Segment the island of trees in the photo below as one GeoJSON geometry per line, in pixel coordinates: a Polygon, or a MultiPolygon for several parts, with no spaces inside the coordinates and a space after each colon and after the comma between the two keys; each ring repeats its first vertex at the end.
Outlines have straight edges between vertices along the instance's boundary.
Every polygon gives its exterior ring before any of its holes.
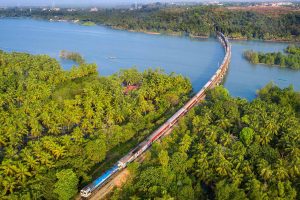
{"type": "Polygon", "coordinates": [[[76,52],[71,52],[66,50],[62,50],[60,53],[60,58],[74,61],[75,62],[80,65],[85,63],[85,61],[83,57],[81,56],[82,55],[76,52]]]}
{"type": "Polygon", "coordinates": [[[300,46],[293,45],[289,45],[285,50],[285,54],[284,54],[280,52],[266,53],[250,51],[246,51],[244,54],[245,58],[250,62],[254,64],[266,64],[272,66],[277,65],[275,66],[285,67],[298,70],[300,69],[300,46]]]}
{"type": "Polygon", "coordinates": [[[146,32],[152,32],[182,35],[188,35],[192,37],[208,37],[215,33],[216,29],[221,31],[226,35],[234,39],[250,39],[273,40],[300,41],[300,10],[287,10],[284,12],[274,9],[270,12],[258,12],[254,10],[236,9],[219,6],[192,6],[184,7],[156,8],[150,8],[146,7],[138,10],[120,9],[106,9],[95,12],[80,9],[76,11],[70,12],[66,9],[62,9],[59,11],[53,11],[38,9],[27,9],[25,8],[21,10],[17,8],[12,9],[0,10],[0,16],[13,17],[28,17],[57,20],[79,21],[84,24],[92,22],[98,24],[102,24],[110,26],[114,28],[146,32]]]}
{"type": "Polygon", "coordinates": [[[189,80],[181,76],[173,74],[167,74],[160,70],[147,70],[139,73],[136,69],[123,70],[116,74],[105,77],[97,75],[97,65],[84,63],[67,71],[63,71],[58,61],[45,55],[39,55],[35,56],[23,53],[7,53],[0,50],[0,199],[71,199],[84,186],[92,181],[94,172],[101,173],[152,132],[189,99],[189,95],[192,88],[189,80]],[[128,85],[138,85],[138,89],[124,93],[124,88],[128,85]]]}
{"type": "Polygon", "coordinates": [[[169,199],[182,200],[205,199],[231,200],[250,199],[256,200],[263,199],[283,199],[288,200],[299,199],[300,195],[300,100],[300,94],[293,91],[292,87],[281,89],[273,85],[269,84],[259,92],[258,97],[251,102],[237,98],[232,98],[224,88],[220,87],[208,92],[206,100],[193,110],[182,120],[172,133],[160,143],[155,144],[150,152],[148,152],[143,163],[132,163],[129,167],[130,177],[123,188],[116,190],[110,199],[169,199]]]}

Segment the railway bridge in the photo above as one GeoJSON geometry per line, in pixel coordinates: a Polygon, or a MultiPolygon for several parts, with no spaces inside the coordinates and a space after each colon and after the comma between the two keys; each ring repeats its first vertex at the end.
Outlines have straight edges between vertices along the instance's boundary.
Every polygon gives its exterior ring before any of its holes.
{"type": "Polygon", "coordinates": [[[97,193],[97,199],[104,198],[107,193],[112,190],[113,186],[114,186],[112,182],[113,178],[118,178],[117,175],[123,172],[128,164],[140,157],[144,152],[150,148],[153,143],[171,131],[173,127],[178,121],[180,119],[197,104],[205,99],[206,95],[206,91],[215,87],[222,83],[224,77],[227,73],[231,58],[231,46],[228,40],[220,31],[216,33],[218,39],[223,46],[225,51],[225,55],[223,60],[221,64],[218,68],[216,72],[200,91],[194,96],[179,110],[170,118],[162,125],[149,136],[141,143],[122,158],[113,166],[93,182],[82,189],[80,193],[81,198],[89,198],[97,193]]]}

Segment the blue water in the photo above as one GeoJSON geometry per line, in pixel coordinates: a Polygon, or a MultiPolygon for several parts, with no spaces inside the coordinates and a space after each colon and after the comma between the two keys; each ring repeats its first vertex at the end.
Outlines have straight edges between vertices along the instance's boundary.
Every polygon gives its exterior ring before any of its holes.
{"type": "MultiPolygon", "coordinates": [[[[116,30],[101,26],[88,27],[75,24],[60,22],[49,22],[40,20],[26,19],[6,19],[0,19],[0,49],[7,51],[13,51],[26,52],[34,54],[47,54],[57,59],[61,62],[64,69],[68,70],[74,63],[59,59],[59,51],[65,50],[78,52],[83,55],[87,62],[92,63],[96,63],[99,67],[98,71],[102,75],[109,75],[117,72],[123,68],[137,67],[141,72],[149,67],[154,68],[160,67],[169,73],[174,72],[187,76],[191,81],[195,90],[199,90],[210,78],[216,70],[224,55],[223,47],[214,38],[197,40],[184,37],[180,37],[160,35],[152,35],[116,30]]],[[[292,83],[298,91],[300,89],[300,71],[296,71],[249,64],[242,56],[244,50],[252,49],[265,52],[282,50],[288,45],[285,43],[274,43],[246,41],[240,42],[232,42],[233,48],[233,54],[232,61],[228,75],[224,84],[233,96],[238,96],[250,99],[254,98],[257,90],[269,82],[273,81],[280,86],[285,87],[292,83]]]]}
{"type": "Polygon", "coordinates": [[[282,51],[290,44],[281,42],[272,42],[250,41],[230,41],[232,45],[232,61],[224,85],[230,92],[234,96],[243,97],[249,99],[253,99],[256,95],[256,91],[263,87],[270,82],[273,82],[277,85],[283,88],[293,84],[295,90],[300,91],[300,71],[293,70],[285,68],[273,67],[265,65],[253,65],[243,58],[243,52],[247,50],[251,50],[263,52],[275,52],[282,51]]]}

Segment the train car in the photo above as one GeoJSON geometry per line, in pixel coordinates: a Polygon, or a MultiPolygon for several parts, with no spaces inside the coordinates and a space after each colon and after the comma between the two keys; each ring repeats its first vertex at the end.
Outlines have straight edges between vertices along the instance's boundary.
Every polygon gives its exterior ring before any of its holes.
{"type": "Polygon", "coordinates": [[[195,105],[196,105],[198,99],[196,96],[194,97],[189,101],[187,106],[186,109],[188,111],[195,105]]]}
{"type": "Polygon", "coordinates": [[[141,143],[136,147],[132,150],[125,156],[119,160],[117,165],[119,169],[123,169],[124,168],[130,163],[134,160],[140,155],[150,146],[151,146],[151,142],[147,140],[141,143]]]}
{"type": "Polygon", "coordinates": [[[169,127],[172,127],[178,120],[178,119],[186,113],[186,109],[184,108],[182,108],[174,114],[167,122],[169,125],[169,127]]]}
{"type": "Polygon", "coordinates": [[[94,191],[106,182],[109,178],[110,177],[114,174],[119,170],[119,167],[116,165],[115,165],[110,169],[108,170],[94,181],[90,184],[83,188],[80,192],[81,196],[85,198],[89,197],[92,193],[94,191]]]}
{"type": "Polygon", "coordinates": [[[215,73],[211,79],[212,82],[216,77],[217,75],[215,73]]]}
{"type": "Polygon", "coordinates": [[[152,143],[154,142],[161,137],[170,126],[169,127],[169,122],[168,124],[167,122],[162,125],[162,126],[149,136],[147,140],[152,143]]]}
{"type": "Polygon", "coordinates": [[[219,68],[216,73],[216,74],[218,77],[221,72],[221,68],[219,68]]]}
{"type": "Polygon", "coordinates": [[[205,90],[208,88],[211,83],[211,81],[208,81],[203,88],[205,90]]]}
{"type": "Polygon", "coordinates": [[[203,87],[196,95],[197,99],[201,98],[201,96],[205,93],[205,89],[203,87]]]}

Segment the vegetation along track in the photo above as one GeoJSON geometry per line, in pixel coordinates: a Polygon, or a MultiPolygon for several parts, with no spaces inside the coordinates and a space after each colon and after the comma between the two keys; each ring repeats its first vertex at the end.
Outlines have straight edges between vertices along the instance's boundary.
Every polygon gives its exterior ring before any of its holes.
{"type": "Polygon", "coordinates": [[[181,118],[196,105],[201,101],[205,99],[206,94],[206,90],[211,89],[221,83],[228,69],[231,57],[231,46],[228,40],[221,32],[217,32],[217,37],[223,46],[225,50],[225,56],[221,64],[216,72],[212,77],[198,93],[192,98],[178,111],[174,115],[155,131],[145,140],[132,150],[126,155],[122,158],[111,168],[93,182],[82,189],[80,193],[82,198],[89,198],[93,196],[97,196],[97,198],[103,198],[106,196],[100,194],[108,194],[113,188],[116,184],[116,180],[122,174],[124,174],[124,170],[129,163],[135,160],[141,156],[154,142],[158,140],[172,130],[172,128],[178,121],[181,118]]]}

